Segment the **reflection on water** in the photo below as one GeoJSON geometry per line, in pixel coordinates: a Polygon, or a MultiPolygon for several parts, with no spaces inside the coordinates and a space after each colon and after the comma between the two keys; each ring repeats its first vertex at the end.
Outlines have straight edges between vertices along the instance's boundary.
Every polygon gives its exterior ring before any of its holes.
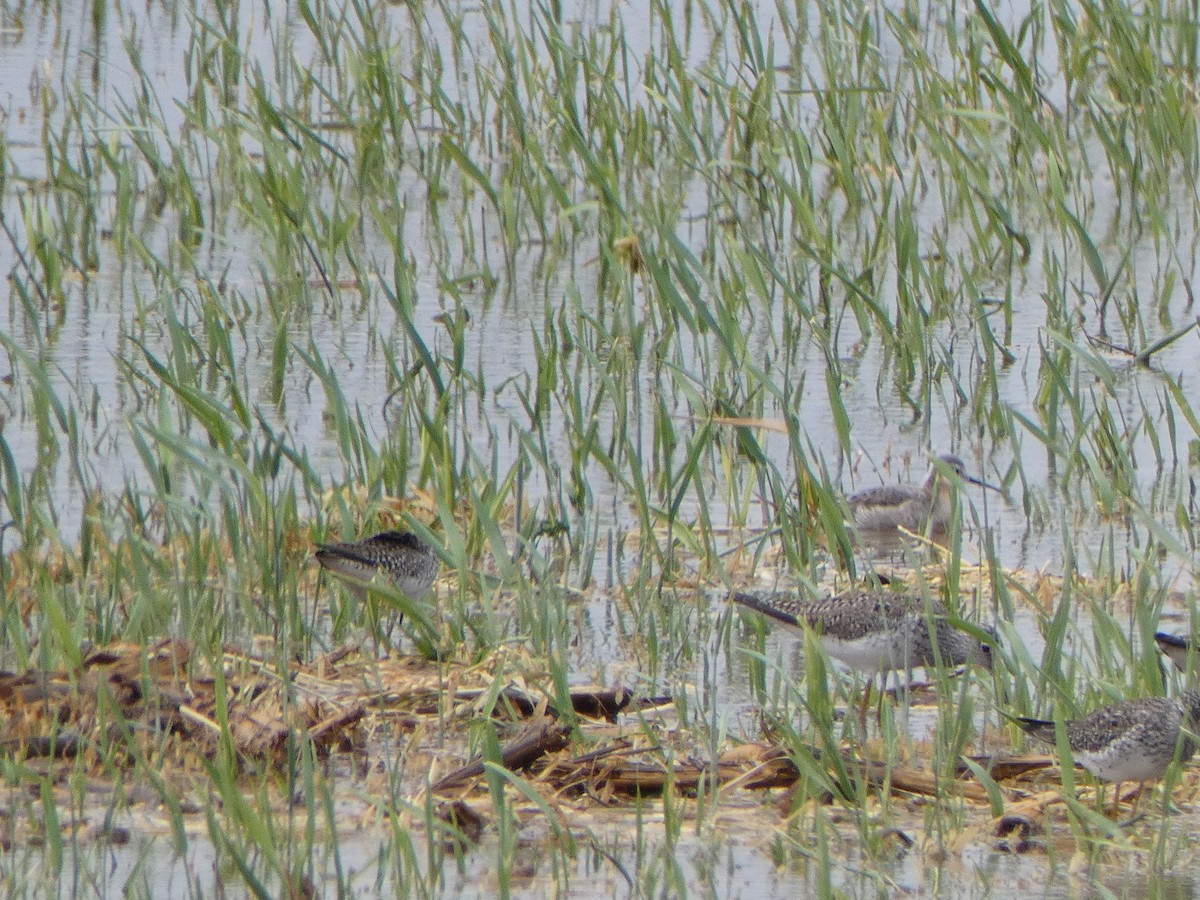
{"type": "Polygon", "coordinates": [[[1092,876],[1059,876],[1050,882],[1046,894],[1047,898],[1061,898],[1065,900],[1100,900],[1104,898],[1129,898],[1157,898],[1161,900],[1195,900],[1199,895],[1195,875],[1174,873],[1158,874],[1142,872],[1123,872],[1101,871],[1092,876]]]}

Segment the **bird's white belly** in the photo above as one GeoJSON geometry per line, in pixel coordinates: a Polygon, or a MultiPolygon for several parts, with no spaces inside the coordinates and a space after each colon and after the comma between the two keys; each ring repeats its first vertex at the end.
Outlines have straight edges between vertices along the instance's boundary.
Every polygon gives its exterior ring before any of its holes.
{"type": "Polygon", "coordinates": [[[1095,776],[1105,781],[1113,783],[1124,781],[1155,781],[1164,777],[1164,761],[1143,752],[1129,751],[1117,752],[1111,751],[1095,753],[1083,751],[1074,753],[1076,761],[1095,776]]]}
{"type": "Polygon", "coordinates": [[[905,642],[901,640],[893,630],[870,634],[854,640],[843,640],[826,635],[821,638],[823,646],[828,654],[851,668],[873,675],[882,670],[906,666],[905,642]]]}

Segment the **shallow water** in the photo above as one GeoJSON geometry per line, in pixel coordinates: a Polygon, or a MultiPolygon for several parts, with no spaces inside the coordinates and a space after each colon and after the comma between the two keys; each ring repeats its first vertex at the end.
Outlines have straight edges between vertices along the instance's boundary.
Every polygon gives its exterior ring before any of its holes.
{"type": "MultiPolygon", "coordinates": [[[[1005,567],[1059,570],[1068,556],[1084,574],[1106,564],[1096,557],[1101,544],[1115,544],[1119,554],[1132,537],[1120,523],[1099,520],[1075,503],[1074,486],[1061,480],[1053,455],[1003,444],[981,445],[971,433],[974,398],[951,397],[952,381],[938,379],[924,421],[914,422],[913,408],[882,379],[889,366],[880,342],[865,342],[849,316],[837,336],[853,377],[842,385],[841,400],[854,423],[854,457],[842,458],[823,381],[824,354],[804,351],[787,377],[805,386],[798,411],[805,437],[847,493],[882,482],[924,479],[929,452],[955,451],[975,474],[999,482],[1019,452],[1023,481],[1011,485],[1008,502],[986,492],[969,490],[967,497],[1005,567]],[[1031,492],[1038,497],[1033,518],[1022,508],[1031,492]],[[1064,516],[1075,521],[1068,536],[1054,525],[1064,516]]],[[[115,114],[135,96],[121,42],[133,34],[167,132],[182,127],[190,89],[178,61],[200,14],[167,5],[110,16],[97,33],[85,4],[66,3],[53,15],[29,10],[1,33],[0,81],[11,89],[5,132],[11,168],[10,185],[33,184],[47,172],[39,133],[53,115],[35,93],[40,87],[58,94],[79,81],[100,97],[100,112],[115,114]]],[[[69,314],[48,332],[45,350],[57,374],[56,387],[99,413],[89,432],[96,444],[87,462],[98,484],[114,492],[143,477],[121,426],[132,399],[121,383],[122,336],[139,333],[130,297],[159,290],[137,266],[121,266],[102,240],[97,271],[72,288],[69,314]]],[[[591,249],[571,253],[547,271],[535,247],[516,258],[529,268],[516,270],[490,295],[468,290],[461,301],[448,294],[432,267],[418,264],[414,320],[430,348],[447,347],[445,328],[434,319],[465,301],[473,319],[465,334],[465,360],[493,386],[525,373],[534,340],[543,336],[543,297],[577,293],[584,301],[595,292],[591,249]]],[[[388,430],[383,408],[389,389],[382,344],[393,339],[405,353],[393,310],[377,297],[362,309],[351,293],[339,309],[327,303],[291,326],[298,346],[309,340],[338,375],[343,391],[378,435],[388,430]]],[[[1047,249],[1034,234],[1030,260],[1014,277],[1012,364],[996,373],[997,402],[1036,421],[1032,403],[1042,386],[1038,352],[1047,345],[1042,258],[1047,249]]],[[[322,417],[326,399],[297,368],[286,375],[281,397],[259,409],[308,451],[318,472],[340,479],[341,463],[322,417]]],[[[1150,369],[1097,349],[1116,370],[1114,413],[1136,420],[1167,380],[1189,371],[1194,342],[1184,339],[1156,357],[1150,369]]],[[[235,218],[207,237],[197,253],[200,268],[253,300],[263,301],[254,234],[240,231],[235,218]]],[[[1142,502],[1151,503],[1188,474],[1171,461],[1188,459],[1187,431],[1158,427],[1130,433],[1142,502]],[[1154,442],[1166,455],[1162,469],[1154,464],[1154,442]]],[[[268,62],[283,41],[299,60],[316,54],[311,35],[286,17],[242,10],[239,25],[249,48],[268,62]]],[[[276,324],[260,313],[251,316],[234,345],[249,384],[270,384],[270,360],[259,348],[270,345],[276,324]]],[[[981,360],[971,335],[950,326],[940,334],[945,364],[962,385],[977,384],[981,360]]],[[[418,181],[402,174],[401,193],[409,209],[405,222],[406,244],[419,259],[431,240],[418,181]]],[[[33,454],[35,443],[21,398],[10,395],[5,437],[18,460],[33,454]]],[[[521,406],[511,392],[498,390],[475,412],[480,418],[522,426],[521,406]]],[[[66,537],[78,530],[82,502],[63,465],[57,516],[66,537]]],[[[21,271],[16,249],[25,242],[14,190],[9,189],[9,219],[18,243],[0,242],[0,270],[21,271]]],[[[501,426],[492,441],[477,431],[461,435],[479,453],[510,461],[514,437],[501,426]]],[[[1139,289],[1150,296],[1163,267],[1149,238],[1134,254],[1142,263],[1139,289]]],[[[593,465],[587,472],[597,511],[620,505],[604,473],[593,465]]],[[[635,53],[647,52],[650,28],[627,8],[620,12],[635,53]]],[[[27,324],[12,293],[0,299],[0,315],[19,339],[27,324]]],[[[363,253],[390,279],[390,249],[367,234],[363,253]]],[[[146,222],[149,245],[167,246],[173,221],[146,222]]],[[[767,435],[764,446],[785,470],[789,467],[786,439],[767,435]]],[[[1186,315],[1186,293],[1160,317],[1165,333],[1186,315]]],[[[711,213],[700,191],[685,206],[686,219],[699,222],[711,213]]],[[[99,121],[95,139],[127,142],[118,124],[99,121]]],[[[696,252],[703,250],[703,228],[689,224],[679,235],[696,252]]],[[[500,231],[491,213],[478,216],[476,241],[500,231]]],[[[697,28],[691,40],[696,61],[716,51],[697,28]]],[[[944,214],[931,193],[929,207],[916,214],[940,228],[944,214]]],[[[1098,210],[1114,205],[1100,169],[1095,190],[1098,210]]],[[[1195,240],[1182,233],[1177,247],[1191,249],[1189,271],[1196,272],[1195,240]]],[[[453,260],[457,235],[442,227],[437,240],[449,242],[453,260]]],[[[770,3],[756,10],[766,31],[773,17],[770,3]]],[[[102,221],[112,215],[113,194],[102,195],[102,221]]],[[[424,22],[436,41],[440,18],[433,12],[424,22]]],[[[1169,561],[1167,575],[1187,573],[1184,561],[1169,561]]],[[[396,26],[407,16],[401,6],[386,13],[396,26]]],[[[483,29],[482,16],[466,14],[463,23],[483,29]]],[[[1052,97],[1062,81],[1051,78],[1046,89],[1052,97]]],[[[1053,52],[1043,62],[1053,73],[1053,52]]],[[[145,334],[152,348],[161,339],[145,334]]],[[[460,85],[447,81],[452,97],[460,85]]]]}

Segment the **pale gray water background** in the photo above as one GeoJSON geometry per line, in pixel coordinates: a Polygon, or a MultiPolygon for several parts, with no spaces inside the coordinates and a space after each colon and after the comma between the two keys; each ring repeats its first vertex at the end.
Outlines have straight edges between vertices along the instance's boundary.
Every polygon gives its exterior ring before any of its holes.
{"type": "MultiPolygon", "coordinates": [[[[47,110],[33,99],[38,86],[82,82],[114,106],[132,101],[123,37],[135,35],[167,129],[182,128],[187,92],[179,66],[191,16],[171,6],[113,15],[95,37],[85,5],[63,4],[57,16],[28,11],[17,28],[0,24],[0,102],[12,166],[9,183],[41,178],[45,164],[38,138],[47,110]]],[[[874,373],[887,371],[878,341],[858,347],[859,335],[850,316],[839,330],[839,343],[855,356],[842,401],[852,417],[855,457],[842,459],[822,378],[826,359],[815,347],[806,355],[808,371],[789,371],[786,377],[806,383],[798,412],[808,440],[848,493],[884,481],[923,480],[930,452],[954,451],[966,459],[971,472],[1001,482],[1019,446],[981,446],[970,424],[969,406],[944,393],[946,381],[937,381],[927,421],[914,423],[910,407],[874,373]]],[[[79,289],[79,309],[48,342],[66,395],[100,408],[89,465],[99,483],[115,491],[139,477],[139,466],[122,431],[123,401],[116,363],[120,336],[134,312],[130,298],[152,286],[103,258],[92,281],[79,289]]],[[[1087,520],[1087,497],[1071,496],[1072,486],[1056,483],[1052,460],[1035,446],[1020,454],[1026,482],[1012,484],[1011,505],[992,494],[970,493],[983,523],[994,532],[1000,563],[1013,568],[1058,570],[1073,555],[1081,573],[1091,574],[1101,542],[1123,547],[1129,539],[1122,526],[1087,520]],[[1077,522],[1067,547],[1056,522],[1066,514],[1077,522]],[[1020,508],[1032,498],[1032,517],[1020,508]]],[[[570,259],[546,275],[538,271],[539,250],[523,253],[530,266],[471,311],[475,323],[466,331],[467,359],[496,385],[521,372],[543,323],[543,297],[576,292],[586,301],[596,271],[587,258],[570,259]]],[[[295,324],[297,344],[311,338],[369,424],[383,434],[386,373],[379,347],[368,341],[368,330],[393,336],[398,354],[406,354],[391,307],[379,301],[368,308],[315,309],[311,325],[295,324]]],[[[1013,365],[997,374],[1000,398],[1011,410],[1037,420],[1031,404],[1039,389],[1039,345],[1046,343],[1040,246],[1035,234],[1029,262],[1016,273],[1013,365]]],[[[317,470],[339,480],[343,473],[320,416],[326,399],[304,371],[289,370],[281,402],[260,407],[310,452],[317,470]]],[[[445,345],[444,329],[433,319],[455,303],[439,286],[438,273],[419,263],[431,224],[421,216],[421,185],[401,182],[400,190],[409,208],[405,228],[418,270],[416,323],[431,348],[445,345]]],[[[1121,412],[1136,417],[1143,402],[1152,408],[1163,381],[1188,375],[1200,339],[1193,334],[1157,356],[1152,370],[1113,356],[1121,412]]],[[[202,268],[252,298],[261,294],[253,243],[235,230],[211,236],[196,254],[202,268]]],[[[315,54],[303,29],[290,27],[283,7],[241,11],[249,41],[268,61],[281,44],[299,59],[315,54]]],[[[1187,431],[1180,428],[1161,471],[1146,434],[1134,435],[1133,451],[1147,501],[1164,478],[1170,485],[1190,477],[1173,460],[1187,461],[1187,431]]],[[[268,383],[272,323],[258,316],[242,349],[248,382],[268,383]]],[[[962,374],[981,364],[969,340],[957,341],[952,328],[943,333],[946,366],[962,374]]],[[[58,517],[67,538],[78,530],[81,500],[65,473],[58,517]]],[[[499,390],[478,414],[494,422],[523,421],[515,398],[499,390]]],[[[20,413],[10,416],[5,436],[18,461],[33,452],[33,436],[20,413]]],[[[596,510],[620,509],[602,470],[590,470],[596,510]]],[[[1140,288],[1151,297],[1161,251],[1149,244],[1133,256],[1145,260],[1140,288]]],[[[622,9],[629,39],[638,54],[650,48],[636,43],[651,32],[632,9],[622,9]]],[[[383,244],[366,249],[382,280],[390,279],[390,249],[383,244]]],[[[20,333],[23,322],[9,296],[0,298],[0,316],[20,333]]],[[[768,435],[763,444],[782,465],[788,460],[786,439],[768,435]]],[[[18,263],[11,242],[0,243],[0,271],[13,271],[18,263]]],[[[1097,232],[1105,223],[1104,168],[1098,167],[1097,232]]],[[[164,221],[146,243],[167,247],[173,222],[164,221]]],[[[702,222],[707,199],[698,184],[689,213],[702,222]]],[[[1177,245],[1192,248],[1185,262],[1196,271],[1195,235],[1182,233],[1177,245]]],[[[927,193],[929,222],[943,221],[937,192],[927,193]]],[[[696,29],[693,41],[697,59],[716,52],[696,29]]],[[[118,128],[97,122],[97,139],[123,140],[118,128]]],[[[1188,576],[1186,561],[1168,560],[1168,575],[1188,576]]],[[[1164,323],[1164,334],[1186,317],[1181,289],[1179,315],[1164,323]]],[[[684,225],[679,234],[686,244],[701,240],[684,225]]],[[[497,234],[498,224],[482,222],[482,234],[497,234]]],[[[772,20],[768,3],[759,12],[764,26],[772,20]]],[[[10,223],[20,235],[20,218],[10,214],[10,223]]],[[[1053,72],[1053,53],[1043,64],[1053,72]]],[[[502,441],[496,453],[512,452],[502,441]]]]}
{"type": "MultiPolygon", "coordinates": [[[[1003,566],[1057,572],[1070,557],[1084,575],[1105,564],[1101,554],[1145,541],[1137,515],[1128,523],[1105,523],[1087,515],[1087,499],[1057,481],[1052,460],[1020,443],[981,447],[966,405],[949,396],[934,396],[929,420],[914,426],[911,411],[882,375],[888,366],[877,341],[852,351],[860,337],[849,318],[839,334],[846,354],[856,353],[842,402],[853,417],[856,456],[842,460],[823,383],[824,356],[814,348],[803,357],[811,368],[787,374],[806,383],[799,414],[809,440],[848,492],[884,481],[923,479],[930,451],[956,451],[966,459],[969,470],[993,481],[1002,480],[1015,453],[1020,454],[1026,481],[1011,484],[1011,505],[987,493],[970,492],[981,525],[991,530],[1003,566]],[[1025,490],[1033,494],[1032,518],[1021,508],[1025,490]],[[1065,515],[1075,527],[1058,527],[1065,515]]],[[[23,236],[17,199],[25,182],[32,187],[46,171],[39,136],[49,114],[37,90],[80,82],[112,109],[134,97],[124,42],[131,39],[140,51],[168,129],[183,128],[187,92],[181,60],[194,19],[186,6],[167,4],[111,8],[98,33],[93,26],[91,4],[63,3],[0,9],[0,122],[12,168],[3,202],[19,246],[23,236]]],[[[146,478],[124,432],[125,402],[117,361],[122,332],[136,313],[136,295],[156,290],[143,274],[102,257],[96,275],[73,297],[72,314],[45,344],[59,372],[58,390],[99,411],[95,425],[87,424],[88,469],[97,484],[114,492],[146,478]]],[[[587,301],[596,274],[583,253],[544,274],[536,247],[518,255],[529,262],[489,300],[478,294],[466,354],[495,386],[524,371],[534,337],[543,326],[543,297],[575,292],[587,301]]],[[[385,364],[368,332],[390,335],[400,356],[407,353],[391,307],[380,302],[314,310],[311,324],[295,324],[297,344],[311,339],[373,428],[384,434],[385,364]]],[[[1039,346],[1045,343],[1043,248],[1034,234],[1030,262],[1015,273],[1014,365],[997,374],[1001,400],[1034,420],[1033,400],[1039,389],[1039,346]]],[[[345,474],[322,417],[325,395],[304,372],[289,371],[280,403],[260,407],[309,452],[316,470],[339,482],[345,474]]],[[[1193,333],[1155,358],[1152,369],[1117,360],[1119,407],[1133,418],[1154,402],[1165,378],[1180,380],[1193,393],[1199,336],[1193,333]]],[[[438,347],[446,338],[435,316],[455,308],[432,267],[420,265],[431,224],[421,213],[423,186],[402,181],[398,189],[410,205],[405,225],[410,250],[418,259],[416,322],[429,346],[438,347]]],[[[777,872],[759,851],[736,843],[720,851],[720,896],[795,896],[813,885],[812,874],[777,872]]],[[[279,48],[301,59],[317,56],[305,28],[293,27],[290,5],[240,6],[241,26],[268,71],[279,48]]],[[[250,297],[261,296],[255,246],[233,229],[207,238],[197,254],[203,268],[250,297]]],[[[1043,857],[1015,859],[983,852],[969,863],[989,872],[1000,894],[1019,889],[1065,896],[1087,895],[1080,886],[1046,872],[1043,857]]],[[[1143,502],[1149,510],[1160,486],[1188,483],[1188,432],[1181,428],[1161,470],[1145,432],[1132,438],[1143,502]]],[[[588,605],[579,668],[612,679],[625,668],[603,596],[588,605]]],[[[971,876],[947,885],[912,861],[899,863],[893,877],[911,891],[965,897],[994,895],[971,876]]],[[[3,435],[18,463],[36,453],[36,439],[19,395],[0,387],[0,408],[7,412],[3,435]]],[[[240,349],[250,384],[269,382],[270,319],[251,316],[248,339],[240,349]]],[[[83,499],[63,460],[58,522],[67,541],[78,532],[83,499]]],[[[602,472],[592,471],[591,488],[602,525],[625,527],[623,504],[602,472]]],[[[654,33],[635,2],[619,7],[635,59],[651,51],[654,33]]],[[[1141,291],[1153,297],[1163,251],[1148,242],[1133,253],[1141,291]]],[[[981,364],[968,340],[959,345],[951,328],[944,333],[945,365],[964,373],[981,364]]],[[[522,421],[513,395],[497,392],[475,414],[492,422],[522,421]]],[[[0,325],[19,337],[27,324],[11,289],[0,291],[0,325]]],[[[1197,275],[1196,236],[1183,212],[1176,246],[1193,278],[1197,275]]],[[[1163,561],[1163,581],[1191,593],[1191,561],[1172,557],[1163,561]]],[[[719,687],[728,693],[732,720],[748,714],[753,705],[735,678],[719,687]]],[[[723,51],[700,27],[692,35],[694,62],[723,51]]],[[[581,4],[574,14],[582,27],[608,20],[606,4],[581,4]]],[[[382,243],[366,249],[384,281],[390,278],[390,248],[382,243]]],[[[0,239],[0,273],[20,271],[16,246],[0,239]]],[[[1161,331],[1166,335],[1190,314],[1181,290],[1161,331]]],[[[791,637],[771,635],[767,651],[785,659],[799,654],[791,637]]],[[[1033,615],[1017,623],[1036,659],[1042,646],[1033,615]]],[[[699,183],[689,195],[689,211],[698,221],[708,214],[706,194],[699,183]]],[[[147,244],[165,248],[172,238],[171,220],[146,233],[147,244]]],[[[150,883],[169,884],[178,864],[159,857],[150,883]]],[[[786,439],[767,435],[762,443],[780,462],[788,458],[786,439]]],[[[923,214],[934,224],[942,219],[937,192],[930,191],[923,214]]],[[[116,125],[100,121],[95,139],[126,140],[116,125]]],[[[1104,176],[1097,177],[1097,231],[1105,218],[1104,176]]],[[[700,250],[702,225],[680,229],[680,238],[700,250]]],[[[1064,101],[1062,78],[1050,79],[1044,90],[1056,103],[1064,101]]],[[[773,20],[773,3],[753,3],[763,27],[773,20]]],[[[486,27],[479,17],[465,17],[478,30],[480,52],[487,52],[486,27]]],[[[599,895],[621,888],[618,875],[591,888],[599,895]]],[[[1196,896],[1195,883],[1179,878],[1179,895],[1196,896]]],[[[1025,11],[1014,3],[999,18],[1014,21],[1025,11]]],[[[1048,47],[1043,70],[1055,72],[1054,47],[1048,47]]],[[[361,859],[370,860],[371,839],[362,838],[361,859]]],[[[400,21],[411,12],[397,6],[386,13],[400,21]]],[[[436,35],[437,10],[423,10],[436,35]]],[[[461,86],[451,80],[444,88],[456,97],[461,86]]],[[[503,459],[513,448],[502,443],[495,450],[503,459]]],[[[873,886],[843,884],[851,894],[873,886]]],[[[205,849],[189,865],[203,867],[205,849]]],[[[774,38],[781,59],[788,49],[774,38]]]]}
{"type": "MultiPolygon", "coordinates": [[[[83,82],[114,105],[130,102],[132,91],[122,41],[133,34],[168,129],[183,127],[182,106],[188,101],[179,57],[186,45],[190,16],[172,5],[112,16],[99,36],[94,35],[86,5],[63,4],[57,16],[27,11],[18,28],[0,23],[0,101],[12,167],[10,182],[36,181],[46,170],[38,138],[47,110],[32,99],[39,85],[83,82]]],[[[799,412],[806,436],[848,492],[884,481],[924,479],[930,452],[955,451],[967,460],[970,471],[999,482],[1015,449],[978,445],[966,409],[954,397],[936,395],[927,422],[913,423],[911,409],[872,373],[887,371],[878,342],[869,342],[857,352],[852,371],[862,373],[843,387],[843,403],[853,416],[856,454],[851,460],[842,460],[822,379],[825,360],[814,348],[808,359],[810,370],[788,373],[806,382],[799,412]]],[[[89,285],[80,287],[80,314],[56,329],[48,346],[63,376],[59,386],[85,402],[100,403],[94,456],[87,460],[101,483],[117,490],[139,474],[120,430],[123,410],[116,360],[121,330],[132,314],[130,296],[150,285],[104,259],[89,285]]],[[[1014,485],[1011,505],[988,493],[971,494],[982,520],[996,535],[1000,560],[1006,567],[1060,570],[1065,553],[1080,553],[1079,567],[1086,574],[1100,541],[1125,542],[1120,529],[1084,520],[1071,532],[1079,541],[1068,549],[1054,520],[1080,514],[1063,496],[1048,459],[1036,449],[1021,456],[1027,483],[1014,485]],[[1022,509],[1023,487],[1040,493],[1032,521],[1022,509]]],[[[466,331],[468,358],[496,385],[523,371],[535,335],[541,333],[544,296],[564,295],[568,288],[586,299],[595,268],[572,258],[546,277],[537,271],[538,251],[528,251],[529,267],[496,293],[499,299],[472,310],[474,325],[466,331]]],[[[312,327],[297,332],[297,339],[312,337],[347,394],[381,433],[387,429],[382,355],[366,336],[370,326],[402,343],[388,304],[314,311],[312,327]]],[[[1012,349],[1018,361],[997,375],[1001,399],[1012,410],[1036,419],[1031,401],[1038,391],[1038,343],[1044,341],[1042,250],[1035,235],[1029,263],[1018,272],[1012,349]]],[[[340,478],[339,460],[333,454],[321,414],[325,398],[304,373],[291,372],[275,420],[311,452],[318,470],[340,478]]],[[[1155,368],[1147,369],[1111,356],[1117,371],[1121,412],[1136,416],[1142,401],[1151,402],[1164,379],[1189,375],[1200,338],[1189,336],[1155,358],[1155,368]]],[[[430,224],[421,216],[420,184],[400,183],[410,209],[406,222],[408,245],[418,257],[417,315],[423,338],[433,348],[445,342],[443,327],[434,321],[450,301],[438,283],[438,273],[418,264],[430,224]]],[[[207,272],[253,297],[259,293],[254,246],[236,231],[212,236],[196,255],[207,272]]],[[[302,60],[316,51],[305,43],[306,30],[289,28],[285,7],[243,8],[243,30],[269,61],[278,45],[302,60]]],[[[1187,474],[1171,468],[1170,450],[1186,461],[1186,431],[1177,431],[1178,445],[1168,450],[1167,469],[1153,466],[1154,455],[1145,435],[1133,442],[1146,495],[1164,478],[1177,479],[1187,474]]],[[[269,343],[271,323],[261,319],[242,351],[250,383],[267,382],[268,360],[259,351],[269,343]]],[[[944,333],[947,366],[964,373],[981,363],[965,340],[961,352],[951,328],[944,333]]],[[[18,460],[33,451],[25,418],[12,414],[4,434],[18,460]]],[[[63,507],[58,511],[65,536],[78,529],[78,498],[71,495],[72,484],[63,478],[63,507]]],[[[478,413],[502,421],[521,422],[515,400],[498,392],[492,408],[478,413]]],[[[621,9],[633,51],[650,30],[633,9],[621,9]]],[[[1147,261],[1142,289],[1152,296],[1156,247],[1135,248],[1147,261]]],[[[380,276],[389,279],[391,263],[387,246],[367,248],[380,276]]],[[[18,333],[22,322],[12,296],[0,297],[0,314],[18,333]]],[[[612,507],[603,472],[592,472],[596,508],[612,507]]],[[[0,244],[0,271],[13,271],[19,263],[9,240],[0,244]]],[[[1105,223],[1104,169],[1098,166],[1097,230],[1105,223]]],[[[851,317],[838,332],[847,351],[860,340],[851,317]]],[[[786,440],[768,435],[763,443],[782,462],[787,459],[786,440]]],[[[170,221],[151,233],[147,243],[166,246],[171,236],[170,221]]],[[[928,214],[931,224],[942,221],[937,192],[928,192],[928,214]]],[[[97,123],[97,138],[123,140],[117,127],[97,123]]],[[[1195,235],[1181,234],[1178,245],[1192,248],[1189,267],[1196,273],[1195,235]]],[[[690,211],[698,220],[707,214],[699,186],[690,211]]],[[[695,33],[696,59],[718,51],[695,33]]],[[[763,25],[771,23],[769,3],[759,10],[763,25]]],[[[19,237],[21,220],[9,214],[19,237]]],[[[1042,62],[1053,72],[1053,54],[1042,62]]]]}

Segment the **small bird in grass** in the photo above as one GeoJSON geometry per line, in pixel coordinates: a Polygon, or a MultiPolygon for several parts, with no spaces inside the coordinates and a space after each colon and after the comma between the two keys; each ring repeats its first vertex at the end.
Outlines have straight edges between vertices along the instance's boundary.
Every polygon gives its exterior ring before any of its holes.
{"type": "MultiPolygon", "coordinates": [[[[1075,761],[1098,778],[1116,784],[1113,808],[1114,815],[1120,799],[1121,784],[1126,781],[1140,782],[1134,809],[1146,782],[1162,780],[1173,759],[1189,760],[1197,749],[1196,735],[1200,732],[1200,692],[1188,690],[1178,698],[1147,697],[1125,701],[1098,709],[1078,720],[1064,724],[1067,741],[1075,761]]],[[[1056,744],[1055,722],[1017,717],[1019,726],[1034,737],[1050,744],[1056,744]]]]}
{"type": "Polygon", "coordinates": [[[365,599],[367,585],[379,575],[409,599],[418,599],[429,589],[438,573],[439,563],[436,553],[427,543],[413,533],[405,531],[386,531],[356,542],[338,542],[318,545],[316,557],[321,566],[342,579],[359,599],[365,599]]]}
{"type": "MultiPolygon", "coordinates": [[[[868,590],[806,603],[792,598],[761,599],[751,594],[735,593],[730,596],[733,601],[803,634],[805,628],[815,631],[826,653],[852,668],[864,672],[872,682],[876,673],[920,667],[929,668],[941,663],[948,666],[979,665],[990,670],[993,663],[991,646],[956,625],[940,602],[888,590],[868,590]]],[[[871,688],[869,683],[859,710],[859,719],[864,722],[871,688]]]]}
{"type": "Polygon", "coordinates": [[[846,498],[857,529],[869,531],[881,531],[900,528],[915,533],[921,533],[928,527],[935,531],[948,529],[954,512],[952,492],[954,476],[971,483],[1000,492],[1001,488],[966,473],[964,462],[957,456],[944,454],[938,457],[923,484],[886,485],[864,489],[846,498]]]}

